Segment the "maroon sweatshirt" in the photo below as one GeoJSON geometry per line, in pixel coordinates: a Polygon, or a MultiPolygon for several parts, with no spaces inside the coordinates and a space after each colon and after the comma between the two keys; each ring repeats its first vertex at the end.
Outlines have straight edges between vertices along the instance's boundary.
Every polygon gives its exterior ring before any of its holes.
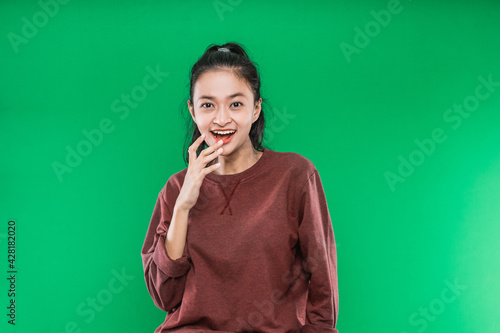
{"type": "Polygon", "coordinates": [[[207,174],[202,183],[198,200],[189,213],[186,244],[183,256],[173,261],[168,255],[164,243],[175,203],[183,183],[187,168],[172,175],[159,193],[141,253],[146,286],[156,306],[167,313],[165,320],[154,332],[337,332],[336,326],[339,304],[336,249],[334,234],[326,199],[318,171],[310,160],[296,153],[275,151],[264,148],[264,153],[254,165],[240,173],[227,175],[207,174]]]}

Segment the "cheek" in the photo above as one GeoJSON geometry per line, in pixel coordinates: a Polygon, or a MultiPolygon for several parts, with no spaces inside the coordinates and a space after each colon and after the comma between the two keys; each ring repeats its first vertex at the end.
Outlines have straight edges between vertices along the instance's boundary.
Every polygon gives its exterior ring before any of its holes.
{"type": "Polygon", "coordinates": [[[253,112],[246,112],[234,116],[233,119],[239,126],[244,127],[249,127],[252,125],[253,117],[253,112]]]}
{"type": "Polygon", "coordinates": [[[205,117],[202,115],[198,115],[196,119],[197,119],[196,124],[200,130],[207,130],[210,126],[210,122],[208,118],[209,117],[205,117]]]}

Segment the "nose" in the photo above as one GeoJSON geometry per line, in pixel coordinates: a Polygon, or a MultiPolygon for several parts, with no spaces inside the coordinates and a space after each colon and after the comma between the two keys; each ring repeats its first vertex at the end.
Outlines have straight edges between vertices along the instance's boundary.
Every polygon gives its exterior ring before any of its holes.
{"type": "Polygon", "coordinates": [[[216,113],[214,122],[220,125],[221,126],[223,126],[228,123],[232,121],[231,120],[229,112],[226,107],[222,107],[218,109],[216,113]]]}

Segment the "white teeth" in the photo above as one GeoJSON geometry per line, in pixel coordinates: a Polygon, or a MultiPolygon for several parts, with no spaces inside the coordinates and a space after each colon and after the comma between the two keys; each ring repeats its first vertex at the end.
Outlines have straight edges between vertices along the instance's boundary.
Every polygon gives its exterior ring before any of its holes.
{"type": "Polygon", "coordinates": [[[220,135],[230,134],[235,133],[235,131],[214,131],[212,132],[220,135]]]}

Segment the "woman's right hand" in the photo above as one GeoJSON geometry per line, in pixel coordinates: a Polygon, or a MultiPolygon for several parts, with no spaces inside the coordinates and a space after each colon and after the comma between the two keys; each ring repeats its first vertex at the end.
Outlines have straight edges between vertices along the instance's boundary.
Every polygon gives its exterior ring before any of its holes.
{"type": "Polygon", "coordinates": [[[204,133],[188,148],[189,158],[189,163],[183,184],[176,202],[176,205],[185,209],[190,210],[196,203],[198,199],[201,185],[206,174],[210,173],[217,169],[220,165],[220,162],[207,167],[206,165],[221,154],[222,152],[222,140],[221,140],[214,145],[202,150],[199,156],[196,155],[197,149],[204,139],[205,135],[204,133]]]}

